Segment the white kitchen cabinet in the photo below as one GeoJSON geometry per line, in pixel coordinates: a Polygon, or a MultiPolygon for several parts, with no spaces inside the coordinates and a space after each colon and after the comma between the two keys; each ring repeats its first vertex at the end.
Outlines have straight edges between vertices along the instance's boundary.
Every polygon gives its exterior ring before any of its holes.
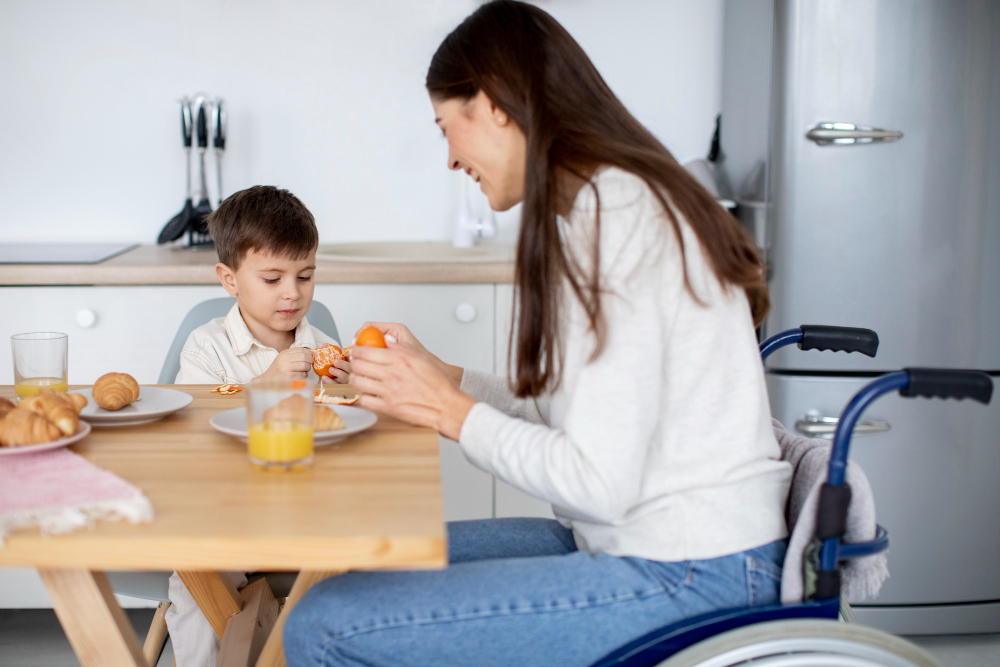
{"type": "MultiPolygon", "coordinates": [[[[494,517],[531,517],[554,518],[550,504],[527,494],[497,478],[494,483],[494,517]]],[[[509,338],[513,321],[513,284],[496,284],[495,289],[495,333],[494,374],[507,376],[509,367],[508,362],[509,338]]]]}
{"type": "MultiPolygon", "coordinates": [[[[427,349],[449,363],[486,372],[493,371],[494,302],[492,284],[317,284],[315,298],[325,304],[334,316],[343,344],[350,343],[356,331],[367,321],[386,321],[404,323],[427,349]]],[[[480,519],[493,517],[492,476],[476,468],[468,462],[457,443],[440,437],[440,456],[445,515],[446,520],[480,519]]]]}
{"type": "Polygon", "coordinates": [[[493,369],[494,304],[492,284],[318,284],[314,298],[327,306],[334,318],[343,344],[350,344],[357,330],[367,321],[387,321],[404,323],[428,350],[450,363],[489,372],[493,369]]]}
{"type": "MultiPolygon", "coordinates": [[[[142,384],[155,384],[168,349],[183,318],[192,307],[203,300],[227,295],[221,286],[159,286],[47,287],[0,287],[0,340],[7,341],[16,333],[38,331],[55,331],[69,334],[68,374],[70,384],[90,384],[106,372],[128,372],[142,384]]],[[[0,357],[0,384],[14,384],[13,370],[8,348],[0,357]]]]}

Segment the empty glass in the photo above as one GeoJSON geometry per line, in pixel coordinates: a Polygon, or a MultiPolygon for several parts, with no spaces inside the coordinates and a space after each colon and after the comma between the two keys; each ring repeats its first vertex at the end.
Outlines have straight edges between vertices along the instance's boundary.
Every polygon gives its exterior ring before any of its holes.
{"type": "Polygon", "coordinates": [[[271,471],[302,470],[308,467],[312,460],[314,451],[312,422],[313,392],[307,381],[290,379],[278,380],[269,379],[252,381],[247,388],[247,407],[248,451],[251,462],[259,468],[271,471]]]}
{"type": "Polygon", "coordinates": [[[11,340],[15,381],[15,392],[18,399],[37,394],[42,387],[63,391],[68,391],[68,337],[66,333],[46,332],[37,332],[12,335],[11,340]]]}

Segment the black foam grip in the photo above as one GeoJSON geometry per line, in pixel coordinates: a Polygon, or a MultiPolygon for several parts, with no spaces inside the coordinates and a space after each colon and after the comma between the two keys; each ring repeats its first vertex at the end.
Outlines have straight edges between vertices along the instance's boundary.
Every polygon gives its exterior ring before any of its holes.
{"type": "Polygon", "coordinates": [[[909,385],[898,392],[905,397],[954,398],[958,400],[969,398],[988,405],[992,397],[993,381],[986,372],[971,370],[920,368],[903,368],[910,376],[909,385]]]}
{"type": "Polygon", "coordinates": [[[816,574],[816,589],[814,595],[815,599],[822,599],[837,598],[840,596],[841,582],[841,575],[839,570],[819,570],[816,574]]]}
{"type": "Polygon", "coordinates": [[[840,485],[832,485],[825,482],[821,488],[818,510],[815,536],[821,540],[844,536],[846,529],[846,519],[852,495],[850,486],[846,484],[840,485]]]}
{"type": "Polygon", "coordinates": [[[858,352],[875,358],[879,343],[878,335],[873,330],[861,328],[843,327],[819,325],[800,325],[804,335],[798,347],[803,350],[824,350],[852,352],[858,352]]]}

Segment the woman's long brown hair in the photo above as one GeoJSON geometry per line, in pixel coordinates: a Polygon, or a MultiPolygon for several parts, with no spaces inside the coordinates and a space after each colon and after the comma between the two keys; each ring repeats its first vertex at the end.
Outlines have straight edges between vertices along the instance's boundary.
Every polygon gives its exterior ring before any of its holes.
{"type": "MultiPolygon", "coordinates": [[[[674,207],[693,229],[720,283],[744,288],[756,323],[761,323],[770,305],[759,253],[750,236],[629,112],[608,87],[580,46],[558,22],[539,8],[511,0],[495,0],[481,6],[444,39],[432,59],[426,79],[427,90],[436,100],[471,99],[481,91],[516,123],[527,137],[524,198],[515,269],[516,326],[510,337],[517,345],[512,387],[518,397],[535,396],[559,384],[561,372],[560,302],[564,280],[582,304],[596,339],[593,359],[602,353],[607,337],[607,323],[602,310],[598,244],[593,249],[592,275],[580,275],[564,252],[557,225],[560,175],[571,174],[585,178],[596,166],[614,165],[643,179],[658,199],[683,252],[683,239],[674,207]]],[[[698,300],[688,280],[685,261],[685,280],[688,291],[698,300]]]]}

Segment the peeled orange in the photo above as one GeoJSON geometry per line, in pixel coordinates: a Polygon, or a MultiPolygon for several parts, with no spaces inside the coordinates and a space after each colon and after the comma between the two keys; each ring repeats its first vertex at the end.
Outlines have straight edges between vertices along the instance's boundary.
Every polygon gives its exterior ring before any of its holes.
{"type": "Polygon", "coordinates": [[[325,376],[332,377],[332,370],[334,361],[345,358],[346,356],[340,347],[331,343],[312,349],[313,361],[313,368],[317,375],[321,377],[325,376]]]}

